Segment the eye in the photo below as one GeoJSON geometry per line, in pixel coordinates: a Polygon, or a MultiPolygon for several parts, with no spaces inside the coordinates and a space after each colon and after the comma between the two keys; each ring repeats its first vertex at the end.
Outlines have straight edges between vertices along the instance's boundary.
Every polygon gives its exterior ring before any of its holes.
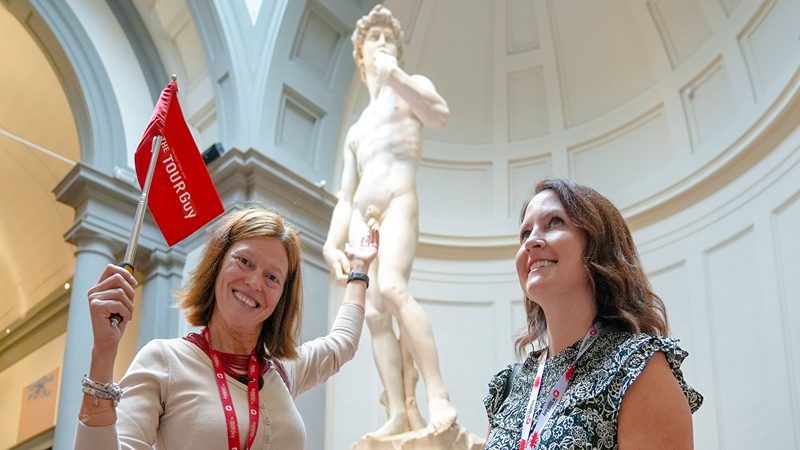
{"type": "Polygon", "coordinates": [[[276,275],[271,273],[266,275],[266,277],[267,281],[270,286],[280,286],[281,282],[280,278],[276,275]]]}
{"type": "Polygon", "coordinates": [[[564,224],[565,222],[562,218],[558,216],[555,216],[550,220],[549,225],[552,226],[550,227],[564,224]]]}
{"type": "Polygon", "coordinates": [[[245,256],[243,256],[236,254],[232,254],[232,257],[237,260],[240,264],[247,268],[253,268],[253,264],[251,260],[245,256]]]}
{"type": "Polygon", "coordinates": [[[522,243],[526,241],[530,235],[531,233],[531,231],[527,229],[525,229],[521,231],[520,236],[520,243],[522,243]]]}

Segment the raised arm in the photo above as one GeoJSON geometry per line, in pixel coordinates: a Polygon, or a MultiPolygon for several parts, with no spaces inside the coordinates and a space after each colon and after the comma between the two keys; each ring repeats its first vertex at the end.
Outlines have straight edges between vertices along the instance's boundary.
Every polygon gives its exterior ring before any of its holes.
{"type": "Polygon", "coordinates": [[[432,82],[422,75],[409,75],[398,66],[396,57],[384,52],[376,52],[376,68],[378,72],[378,77],[408,103],[412,111],[424,125],[431,128],[440,129],[446,125],[449,114],[449,109],[447,103],[437,92],[432,82]]]}
{"type": "MultiPolygon", "coordinates": [[[[87,376],[92,381],[104,384],[113,382],[114,363],[122,335],[133,314],[134,287],[138,284],[133,276],[123,269],[114,265],[108,265],[102,274],[97,284],[88,291],[89,307],[92,321],[93,343],[90,366],[87,376]],[[119,314],[124,319],[117,325],[112,325],[109,319],[112,314],[119,314]]],[[[86,425],[94,427],[114,424],[117,418],[115,406],[112,401],[84,394],[78,418],[86,425]]]]}
{"type": "Polygon", "coordinates": [[[350,263],[343,250],[348,238],[350,223],[353,211],[353,200],[358,183],[358,175],[357,164],[354,153],[349,144],[349,131],[348,136],[345,140],[344,157],[344,164],[341,189],[337,194],[338,201],[333,211],[329,230],[326,241],[323,247],[323,255],[327,264],[332,270],[337,280],[341,282],[346,280],[350,272],[350,263]]]}

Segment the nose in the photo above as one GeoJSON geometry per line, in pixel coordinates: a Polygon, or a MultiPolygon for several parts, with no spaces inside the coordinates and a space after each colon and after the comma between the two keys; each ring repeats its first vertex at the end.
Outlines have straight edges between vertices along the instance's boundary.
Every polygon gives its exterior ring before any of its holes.
{"type": "Polygon", "coordinates": [[[384,44],[386,41],[385,33],[381,32],[379,35],[378,39],[378,43],[384,44]]]}
{"type": "Polygon", "coordinates": [[[247,285],[251,288],[256,290],[260,289],[261,285],[261,276],[257,270],[253,270],[245,276],[245,281],[247,285]]]}
{"type": "Polygon", "coordinates": [[[525,241],[524,245],[527,251],[536,248],[542,248],[546,246],[546,242],[541,236],[534,232],[532,232],[525,241]]]}

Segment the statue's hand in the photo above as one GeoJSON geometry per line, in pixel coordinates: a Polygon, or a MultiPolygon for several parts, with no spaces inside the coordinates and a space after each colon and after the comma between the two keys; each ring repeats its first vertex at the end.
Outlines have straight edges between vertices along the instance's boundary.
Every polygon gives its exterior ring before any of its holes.
{"type": "Polygon", "coordinates": [[[350,271],[350,263],[345,253],[337,248],[329,247],[323,247],[323,255],[327,264],[331,269],[338,282],[343,283],[346,281],[350,271]]]}
{"type": "Polygon", "coordinates": [[[398,67],[397,57],[385,51],[379,49],[375,52],[374,61],[377,77],[379,84],[385,84],[386,80],[393,69],[398,67]]]}

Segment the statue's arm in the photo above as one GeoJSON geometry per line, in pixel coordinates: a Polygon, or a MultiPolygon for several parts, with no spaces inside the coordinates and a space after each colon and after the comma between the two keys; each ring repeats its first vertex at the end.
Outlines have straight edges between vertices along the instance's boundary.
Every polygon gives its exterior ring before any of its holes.
{"type": "Polygon", "coordinates": [[[349,262],[343,251],[343,247],[347,240],[353,209],[353,199],[358,182],[357,166],[354,153],[349,146],[349,139],[345,139],[344,164],[340,190],[337,194],[338,201],[334,208],[326,241],[323,247],[323,255],[328,265],[333,271],[337,279],[341,281],[346,279],[350,272],[349,262]]]}
{"type": "Polygon", "coordinates": [[[431,81],[422,75],[409,75],[398,66],[394,66],[389,72],[386,78],[386,84],[396,91],[409,105],[412,111],[425,126],[438,129],[445,127],[449,114],[449,109],[445,100],[439,95],[431,81]]]}

